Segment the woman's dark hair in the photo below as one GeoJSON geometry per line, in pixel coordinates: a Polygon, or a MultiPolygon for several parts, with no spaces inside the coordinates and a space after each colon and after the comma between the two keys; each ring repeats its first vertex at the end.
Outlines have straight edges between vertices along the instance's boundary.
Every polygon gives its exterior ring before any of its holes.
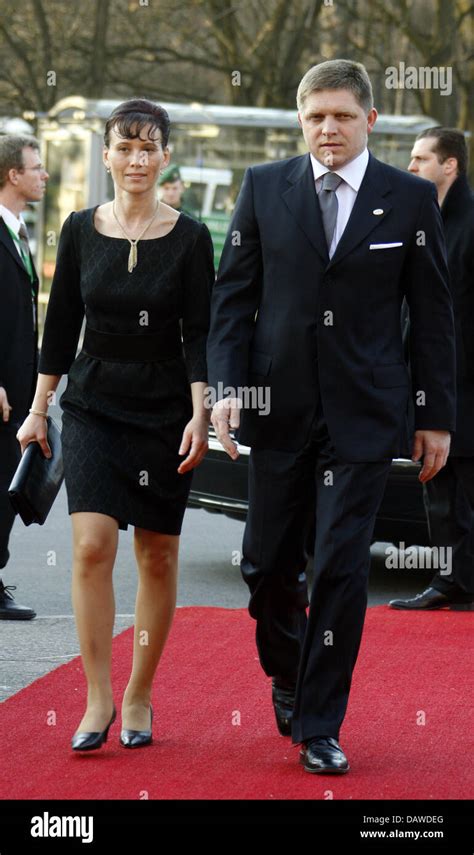
{"type": "Polygon", "coordinates": [[[110,144],[110,133],[112,129],[123,138],[134,139],[139,137],[144,127],[149,126],[148,137],[153,140],[155,130],[160,130],[162,147],[167,147],[170,130],[170,120],[167,111],[159,105],[147,99],[131,99],[118,105],[112,112],[105,125],[104,144],[108,148],[110,144]]]}

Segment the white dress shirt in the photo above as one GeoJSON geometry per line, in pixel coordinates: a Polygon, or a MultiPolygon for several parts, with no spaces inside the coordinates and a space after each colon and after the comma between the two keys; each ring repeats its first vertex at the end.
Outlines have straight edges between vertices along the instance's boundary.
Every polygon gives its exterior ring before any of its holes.
{"type": "Polygon", "coordinates": [[[24,225],[24,221],[21,217],[17,218],[15,214],[10,210],[4,206],[5,205],[0,204],[0,215],[4,220],[6,224],[15,234],[17,238],[14,242],[21,259],[22,257],[21,250],[19,240],[19,233],[20,227],[23,222],[24,225]]]}
{"type": "Polygon", "coordinates": [[[322,176],[329,171],[333,172],[343,179],[336,191],[338,206],[336,225],[329,253],[331,259],[347,224],[368,164],[369,156],[369,151],[366,147],[362,153],[343,166],[333,170],[322,164],[310,153],[311,162],[318,195],[322,184],[322,176]]]}

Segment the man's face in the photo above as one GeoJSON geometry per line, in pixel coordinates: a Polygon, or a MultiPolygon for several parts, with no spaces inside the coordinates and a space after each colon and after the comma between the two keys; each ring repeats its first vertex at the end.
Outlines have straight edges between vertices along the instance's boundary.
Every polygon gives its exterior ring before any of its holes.
{"type": "Polygon", "coordinates": [[[447,160],[443,163],[439,163],[438,157],[432,150],[436,142],[435,138],[425,137],[415,142],[411,154],[411,159],[408,168],[408,170],[422,178],[432,181],[438,187],[444,184],[446,180],[446,166],[447,160]]]}
{"type": "Polygon", "coordinates": [[[298,113],[298,120],[303,132],[303,135],[309,150],[320,163],[334,169],[341,167],[359,155],[366,147],[368,134],[371,132],[377,117],[377,111],[373,108],[366,114],[351,91],[346,89],[329,89],[311,93],[306,99],[302,111],[298,113]]]}
{"type": "Polygon", "coordinates": [[[184,190],[184,186],[181,180],[164,182],[160,189],[161,193],[160,197],[163,202],[173,207],[179,206],[181,202],[181,197],[184,190]]]}
{"type": "Polygon", "coordinates": [[[43,197],[49,175],[41,164],[39,153],[36,149],[29,147],[25,147],[22,151],[24,169],[21,171],[14,170],[15,180],[15,185],[18,192],[26,202],[33,202],[40,201],[43,197]]]}

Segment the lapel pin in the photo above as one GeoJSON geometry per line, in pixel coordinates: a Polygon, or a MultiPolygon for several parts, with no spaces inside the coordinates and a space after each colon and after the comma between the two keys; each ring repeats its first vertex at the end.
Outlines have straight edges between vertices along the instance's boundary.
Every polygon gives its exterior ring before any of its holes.
{"type": "Polygon", "coordinates": [[[374,215],[379,215],[383,214],[383,209],[378,208],[372,211],[374,215]]]}

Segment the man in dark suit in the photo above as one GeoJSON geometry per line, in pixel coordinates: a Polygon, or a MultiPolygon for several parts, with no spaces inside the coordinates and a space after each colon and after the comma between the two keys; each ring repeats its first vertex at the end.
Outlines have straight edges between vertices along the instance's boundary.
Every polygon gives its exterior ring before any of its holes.
{"type": "MultiPolygon", "coordinates": [[[[10,556],[8,548],[9,538],[15,515],[7,491],[21,456],[16,434],[28,413],[36,383],[37,361],[37,313],[38,279],[28,244],[27,232],[21,213],[29,202],[39,201],[43,196],[48,176],[40,161],[38,144],[35,138],[7,135],[0,138],[0,280],[1,286],[0,327],[0,408],[2,415],[0,422],[0,569],[5,568],[10,556]]],[[[16,586],[5,586],[0,578],[0,619],[24,620],[34,618],[36,613],[30,608],[16,603],[11,592],[16,586]]]]}
{"type": "Polygon", "coordinates": [[[236,438],[252,448],[249,465],[249,512],[244,538],[241,571],[251,591],[249,611],[256,620],[257,647],[264,672],[272,678],[273,703],[280,733],[292,733],[293,742],[302,743],[301,760],[307,772],[342,773],[350,767],[338,741],[362,633],[367,600],[369,550],[376,513],[381,502],[392,458],[406,451],[409,378],[403,355],[400,319],[401,302],[405,294],[412,314],[413,392],[417,411],[413,459],[424,459],[419,479],[426,482],[445,464],[455,420],[455,364],[453,320],[441,220],[434,186],[376,160],[367,152],[367,138],[376,120],[370,81],[362,64],[336,59],[311,68],[300,83],[297,96],[298,116],[309,154],[247,169],[225,245],[214,292],[208,351],[209,401],[217,397],[211,417],[218,436],[232,459],[239,453],[228,432],[242,422],[236,438]],[[316,491],[316,530],[314,578],[308,622],[304,554],[305,516],[316,491]]]}
{"type": "Polygon", "coordinates": [[[413,147],[409,170],[413,174],[431,181],[436,185],[445,234],[455,321],[457,368],[457,401],[456,428],[446,466],[431,480],[423,485],[424,497],[431,543],[435,547],[449,547],[452,551],[448,572],[440,568],[425,590],[413,598],[391,600],[390,606],[397,609],[426,610],[445,608],[455,610],[473,608],[474,600],[474,197],[467,180],[468,151],[464,135],[459,130],[434,126],[419,134],[413,147]]]}

